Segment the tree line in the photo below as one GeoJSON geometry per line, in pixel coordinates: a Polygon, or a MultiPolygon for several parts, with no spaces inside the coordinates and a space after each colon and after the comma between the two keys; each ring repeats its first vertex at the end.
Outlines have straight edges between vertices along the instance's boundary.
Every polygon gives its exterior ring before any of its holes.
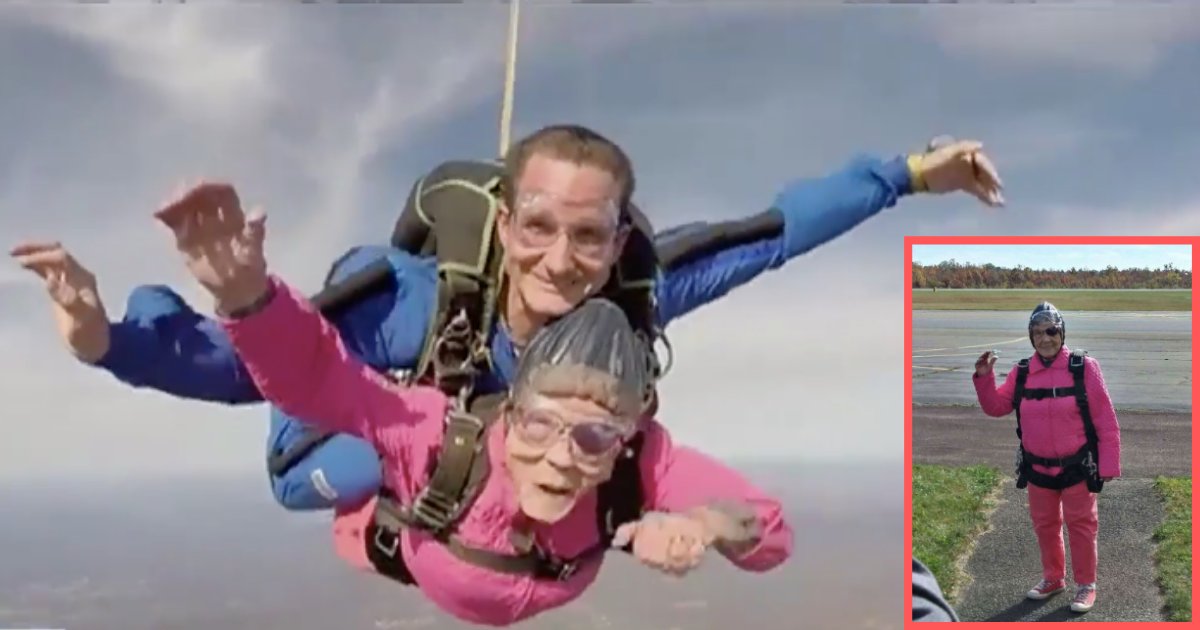
{"type": "Polygon", "coordinates": [[[1028,267],[1001,267],[991,264],[960,263],[952,259],[933,265],[923,265],[914,261],[912,268],[912,288],[989,289],[1185,289],[1191,289],[1191,271],[1178,269],[1169,263],[1158,269],[1138,268],[1119,269],[1113,266],[1100,270],[1078,269],[1060,270],[1032,269],[1028,267]]]}

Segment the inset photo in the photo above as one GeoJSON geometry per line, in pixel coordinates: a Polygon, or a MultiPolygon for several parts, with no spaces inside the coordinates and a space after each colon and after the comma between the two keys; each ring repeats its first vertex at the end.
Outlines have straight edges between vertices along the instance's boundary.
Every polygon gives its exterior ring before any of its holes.
{"type": "Polygon", "coordinates": [[[910,237],[909,326],[906,337],[910,353],[911,537],[914,621],[933,611],[965,621],[1190,621],[1192,594],[1191,565],[1193,350],[1192,246],[1183,239],[1131,239],[1101,243],[1066,242],[976,243],[910,237]]]}

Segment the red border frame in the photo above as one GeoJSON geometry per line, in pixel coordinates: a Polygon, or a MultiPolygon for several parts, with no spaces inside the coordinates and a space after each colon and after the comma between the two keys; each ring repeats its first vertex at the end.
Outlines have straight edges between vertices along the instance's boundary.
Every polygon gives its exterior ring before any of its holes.
{"type": "MultiPolygon", "coordinates": [[[[904,240],[905,258],[904,327],[904,416],[905,514],[904,518],[905,562],[910,568],[912,559],[912,371],[912,245],[937,244],[967,245],[1000,244],[1022,245],[1027,244],[1097,244],[1101,245],[1152,244],[1184,244],[1192,246],[1192,268],[1194,273],[1200,261],[1200,236],[1163,237],[1155,236],[906,236],[904,240]]],[[[1197,330],[1196,312],[1197,296],[1193,286],[1192,301],[1192,354],[1193,358],[1192,379],[1192,404],[1193,414],[1200,401],[1196,387],[1197,368],[1195,363],[1197,330]]],[[[917,627],[912,620],[912,575],[910,570],[906,572],[904,602],[904,628],[917,627]]],[[[1029,627],[1037,627],[1046,622],[965,622],[967,626],[991,628],[997,625],[1029,627]]],[[[1104,623],[1106,628],[1149,627],[1167,623],[1180,626],[1180,622],[1089,622],[1104,623]]],[[[1192,437],[1192,455],[1193,514],[1196,507],[1196,432],[1193,424],[1192,437]]],[[[1195,558],[1193,557],[1192,573],[1193,577],[1192,600],[1195,605],[1195,558]]],[[[1193,540],[1195,536],[1195,523],[1193,519],[1193,540]]]]}

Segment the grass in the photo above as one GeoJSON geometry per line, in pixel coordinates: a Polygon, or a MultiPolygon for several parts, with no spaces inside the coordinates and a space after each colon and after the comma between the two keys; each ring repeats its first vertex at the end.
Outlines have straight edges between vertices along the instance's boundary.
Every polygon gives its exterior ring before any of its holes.
{"type": "Polygon", "coordinates": [[[1191,477],[1177,478],[1158,477],[1155,482],[1155,489],[1164,503],[1166,516],[1164,522],[1156,529],[1154,536],[1157,546],[1155,557],[1157,580],[1164,596],[1167,619],[1171,621],[1191,621],[1191,568],[1192,557],[1191,546],[1191,477]]]}
{"type": "Polygon", "coordinates": [[[1140,290],[983,290],[958,289],[933,291],[915,288],[912,293],[912,309],[917,310],[1007,310],[1030,311],[1039,301],[1048,300],[1061,310],[1070,311],[1191,311],[1191,290],[1144,291],[1140,290]]]}
{"type": "Polygon", "coordinates": [[[985,529],[993,491],[997,488],[1001,478],[999,471],[986,466],[952,467],[925,465],[914,465],[912,486],[913,556],[927,565],[952,603],[957,597],[961,579],[959,564],[975,537],[985,529]]]}

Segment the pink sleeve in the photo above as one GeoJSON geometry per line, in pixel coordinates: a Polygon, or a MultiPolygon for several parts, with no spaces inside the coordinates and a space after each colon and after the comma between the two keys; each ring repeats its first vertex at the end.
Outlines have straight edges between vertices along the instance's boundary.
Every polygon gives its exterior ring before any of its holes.
{"type": "Polygon", "coordinates": [[[762,534],[759,544],[739,557],[729,559],[735,566],[750,571],[767,571],[779,565],[791,555],[793,546],[793,532],[785,520],[780,502],[754,486],[738,472],[710,457],[691,448],[674,445],[667,431],[658,423],[652,420],[648,422],[641,460],[642,475],[650,510],[678,512],[719,502],[736,501],[752,507],[758,515],[762,534]]]}
{"type": "Polygon", "coordinates": [[[324,431],[349,433],[377,443],[376,428],[385,421],[392,427],[420,422],[423,415],[409,412],[404,403],[404,391],[347,353],[337,331],[308,300],[276,277],[272,276],[273,298],[263,309],[241,319],[220,321],[263,397],[289,415],[298,417],[324,431]]]}
{"type": "Polygon", "coordinates": [[[996,417],[1001,417],[1013,412],[1012,398],[1014,393],[1017,369],[1015,364],[1009,372],[1005,381],[998,389],[995,385],[995,370],[981,377],[972,372],[972,379],[980,406],[985,414],[996,417]]]}
{"type": "Polygon", "coordinates": [[[1099,442],[1100,476],[1105,477],[1120,477],[1120,431],[1116,413],[1105,383],[1099,363],[1091,357],[1085,357],[1087,368],[1085,372],[1085,387],[1087,394],[1089,409],[1099,442]]]}

